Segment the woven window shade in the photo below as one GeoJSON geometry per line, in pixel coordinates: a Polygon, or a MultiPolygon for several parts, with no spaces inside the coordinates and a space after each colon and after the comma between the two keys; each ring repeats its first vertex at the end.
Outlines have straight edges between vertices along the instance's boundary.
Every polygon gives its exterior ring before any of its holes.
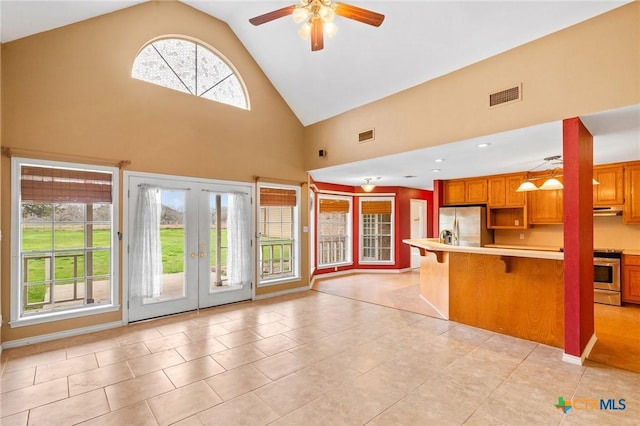
{"type": "Polygon", "coordinates": [[[361,214],[392,214],[392,204],[390,200],[384,201],[362,201],[361,206],[361,214]]]}
{"type": "Polygon", "coordinates": [[[23,202],[45,203],[112,203],[112,174],[108,173],[33,166],[22,166],[21,171],[21,198],[23,202]]]}
{"type": "Polygon", "coordinates": [[[266,187],[260,187],[260,206],[283,206],[296,207],[296,191],[294,190],[280,188],[266,187]]]}
{"type": "Polygon", "coordinates": [[[319,213],[349,213],[349,201],[345,200],[329,199],[320,199],[319,208],[319,213]]]}

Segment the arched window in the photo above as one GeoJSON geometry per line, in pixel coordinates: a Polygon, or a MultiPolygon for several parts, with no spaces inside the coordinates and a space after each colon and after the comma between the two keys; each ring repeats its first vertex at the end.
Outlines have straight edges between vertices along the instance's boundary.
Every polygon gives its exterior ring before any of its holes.
{"type": "Polygon", "coordinates": [[[151,83],[190,94],[241,108],[248,109],[248,104],[243,85],[238,76],[226,61],[206,47],[190,40],[174,38],[167,38],[154,41],[145,46],[139,53],[135,59],[132,71],[132,77],[151,83]]]}

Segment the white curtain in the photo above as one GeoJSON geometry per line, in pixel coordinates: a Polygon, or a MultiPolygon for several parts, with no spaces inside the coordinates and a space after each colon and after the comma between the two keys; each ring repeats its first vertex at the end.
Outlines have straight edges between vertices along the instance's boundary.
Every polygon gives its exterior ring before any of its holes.
{"type": "Polygon", "coordinates": [[[228,197],[227,228],[227,242],[228,246],[227,261],[227,273],[229,285],[235,285],[248,284],[252,278],[251,245],[251,234],[250,211],[249,198],[246,194],[236,193],[231,193],[228,197]]]}
{"type": "Polygon", "coordinates": [[[161,189],[145,184],[139,186],[135,215],[132,248],[130,255],[132,268],[130,287],[133,297],[146,298],[157,297],[162,293],[163,277],[162,256],[160,236],[161,201],[161,189]]]}

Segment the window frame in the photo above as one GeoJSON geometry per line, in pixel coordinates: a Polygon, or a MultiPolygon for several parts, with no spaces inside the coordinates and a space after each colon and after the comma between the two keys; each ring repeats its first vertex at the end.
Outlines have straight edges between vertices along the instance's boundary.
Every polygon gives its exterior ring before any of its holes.
{"type": "Polygon", "coordinates": [[[11,290],[10,327],[19,327],[70,319],[116,311],[120,310],[119,295],[119,254],[120,250],[118,237],[119,223],[119,168],[104,166],[16,157],[12,157],[11,163],[11,290]],[[92,306],[83,306],[61,310],[36,313],[24,316],[22,302],[22,290],[21,275],[22,271],[21,258],[22,213],[21,204],[21,167],[31,165],[42,167],[65,168],[99,172],[108,172],[112,174],[112,179],[111,196],[112,194],[110,273],[111,286],[110,293],[111,303],[92,306]]]}
{"type": "Polygon", "coordinates": [[[256,227],[257,231],[256,238],[256,248],[257,252],[256,259],[256,287],[266,287],[291,282],[295,282],[301,280],[301,261],[300,222],[301,190],[300,186],[263,182],[259,182],[256,186],[256,197],[257,201],[256,205],[257,215],[256,227]],[[292,274],[289,276],[261,280],[262,256],[261,236],[262,222],[262,209],[260,197],[260,189],[264,187],[271,188],[278,188],[295,191],[296,195],[296,204],[292,209],[292,239],[293,241],[291,253],[292,259],[292,274]]]}
{"type": "MultiPolygon", "coordinates": [[[[140,47],[133,60],[130,73],[131,78],[160,87],[207,100],[215,103],[229,106],[247,111],[251,111],[251,103],[247,86],[238,70],[228,58],[217,49],[197,38],[181,35],[168,34],[156,37],[148,41],[140,47]],[[241,88],[245,105],[241,106],[219,100],[201,96],[205,93],[212,89],[211,88],[199,95],[198,96],[196,86],[196,93],[190,93],[187,91],[180,90],[145,79],[134,76],[134,71],[139,57],[144,50],[155,43],[163,40],[179,40],[195,44],[196,48],[201,47],[216,57],[222,62],[231,70],[232,74],[237,80],[241,88]]],[[[196,63],[194,72],[197,80],[198,68],[196,63]]],[[[158,52],[161,58],[166,62],[163,56],[158,52]]],[[[167,64],[175,74],[175,72],[168,63],[167,63],[167,64]]],[[[218,82],[218,84],[229,77],[229,76],[218,82]]]]}
{"type": "Polygon", "coordinates": [[[317,197],[317,220],[316,224],[317,232],[316,257],[318,264],[318,269],[331,268],[342,266],[349,266],[353,264],[353,197],[349,196],[332,195],[319,193],[317,197]],[[347,201],[349,205],[349,211],[345,214],[346,218],[345,223],[345,260],[341,262],[321,263],[323,255],[320,247],[322,234],[321,233],[322,224],[320,208],[323,199],[347,201]]]}
{"type": "MultiPolygon", "coordinates": [[[[391,265],[395,264],[395,197],[359,197],[359,216],[358,220],[359,224],[359,263],[365,265],[391,265]],[[389,201],[391,202],[390,235],[389,234],[390,244],[389,248],[390,252],[390,260],[372,260],[364,258],[364,216],[362,206],[363,203],[368,201],[389,201]]],[[[376,233],[374,237],[383,236],[376,233]]]]}

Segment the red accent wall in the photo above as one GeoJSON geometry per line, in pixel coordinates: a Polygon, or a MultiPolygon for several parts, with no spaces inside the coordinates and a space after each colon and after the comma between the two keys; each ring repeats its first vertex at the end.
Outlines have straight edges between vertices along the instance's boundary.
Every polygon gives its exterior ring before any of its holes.
{"type": "Polygon", "coordinates": [[[593,251],[593,187],[592,183],[593,171],[593,137],[578,117],[563,120],[563,169],[564,265],[564,349],[567,354],[580,357],[594,332],[593,251]]]}
{"type": "MultiPolygon", "coordinates": [[[[428,205],[426,218],[427,228],[426,235],[432,235],[433,231],[432,226],[433,219],[431,206],[433,199],[432,191],[392,186],[376,186],[372,192],[368,193],[363,191],[359,186],[354,187],[318,182],[313,182],[312,189],[315,185],[316,199],[319,191],[336,191],[353,196],[352,212],[353,246],[352,258],[353,265],[338,267],[338,271],[357,269],[368,269],[372,270],[389,269],[402,269],[410,267],[411,261],[410,247],[401,241],[410,238],[411,234],[410,207],[410,199],[426,200],[428,205]],[[359,264],[359,198],[377,194],[394,194],[395,233],[394,248],[394,264],[390,265],[359,264]]],[[[317,255],[315,275],[335,272],[335,267],[317,269],[317,255]]],[[[317,230],[314,243],[317,248],[317,230]]],[[[315,207],[316,222],[317,225],[317,207],[315,207]]]]}
{"type": "Polygon", "coordinates": [[[438,237],[439,223],[439,209],[443,204],[443,180],[434,180],[433,201],[431,205],[432,223],[432,233],[426,234],[432,238],[438,237]]]}

